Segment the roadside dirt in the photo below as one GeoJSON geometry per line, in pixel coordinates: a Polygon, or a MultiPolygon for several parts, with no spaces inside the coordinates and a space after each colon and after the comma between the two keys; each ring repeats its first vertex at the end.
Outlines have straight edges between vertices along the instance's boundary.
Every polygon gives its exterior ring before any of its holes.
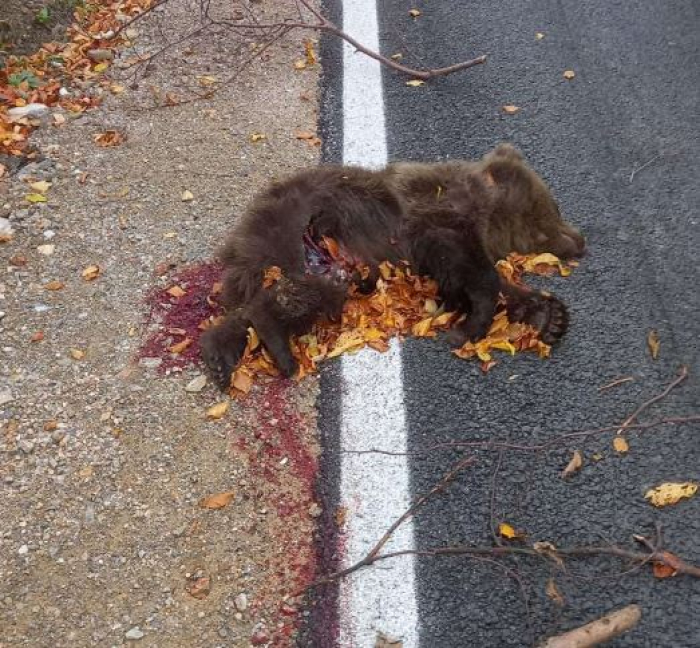
{"type": "MultiPolygon", "coordinates": [[[[198,393],[184,389],[202,370],[196,363],[147,346],[167,311],[169,326],[186,325],[190,311],[165,291],[175,284],[193,292],[214,282],[217,271],[207,260],[250,197],[272,178],[317,162],[317,149],[294,137],[295,130],[316,130],[316,66],[298,71],[293,64],[305,52],[301,35],[276,45],[232,84],[223,86],[212,98],[180,106],[152,109],[153,98],[167,92],[184,92],[198,86],[197,76],[222,80],[237,66],[252,46],[224,33],[168,51],[149,65],[146,78],[134,79],[129,59],[162,46],[164,24],[172,35],[191,26],[197,3],[175,0],[136,26],[133,51],[124,51],[113,67],[115,93],[106,91],[103,106],[59,127],[43,126],[32,139],[46,159],[28,164],[12,177],[0,180],[0,205],[14,232],[11,241],[0,245],[0,486],[3,512],[0,522],[0,646],[103,646],[135,642],[145,646],[288,646],[300,621],[293,593],[313,574],[312,531],[318,511],[311,492],[318,450],[315,439],[315,380],[259,386],[245,403],[233,402],[222,420],[206,420],[205,411],[222,398],[209,383],[198,393]],[[235,497],[224,509],[201,508],[202,497],[232,491],[235,497]],[[126,136],[120,147],[99,148],[93,137],[112,129],[126,136]],[[36,181],[50,181],[45,204],[26,201],[36,181]],[[81,273],[92,264],[99,266],[99,277],[88,282],[81,273]],[[266,135],[253,143],[253,132],[266,135]]],[[[271,16],[283,0],[265,3],[271,16]]]]}

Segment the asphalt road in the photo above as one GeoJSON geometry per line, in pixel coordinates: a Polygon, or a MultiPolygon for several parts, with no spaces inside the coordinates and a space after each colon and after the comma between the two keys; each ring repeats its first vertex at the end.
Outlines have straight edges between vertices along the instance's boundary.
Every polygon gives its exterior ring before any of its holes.
{"type": "MultiPolygon", "coordinates": [[[[547,362],[524,356],[503,359],[485,376],[475,364],[454,359],[441,342],[407,341],[403,359],[411,461],[411,484],[415,494],[427,491],[459,456],[454,450],[429,450],[434,444],[492,439],[527,445],[551,440],[565,432],[616,424],[673,379],[680,365],[689,366],[690,379],[643,415],[646,420],[697,412],[700,405],[700,298],[696,283],[700,228],[700,128],[700,5],[691,0],[658,3],[603,0],[430,2],[387,0],[379,3],[383,53],[403,52],[405,62],[445,65],[486,53],[488,64],[413,89],[404,85],[404,79],[386,71],[384,81],[390,159],[435,160],[478,157],[502,140],[515,143],[553,188],[566,217],[584,230],[590,251],[572,277],[542,283],[569,303],[573,320],[569,334],[547,362]],[[662,349],[656,362],[649,357],[645,338],[651,328],[658,330],[662,349]],[[623,375],[635,380],[600,393],[599,387],[623,375]],[[521,107],[516,115],[505,115],[500,108],[508,103],[521,107]],[[407,16],[413,6],[423,10],[417,21],[407,16]],[[575,79],[564,80],[563,70],[575,70],[575,79]]],[[[416,544],[421,549],[455,543],[493,544],[492,523],[504,520],[527,533],[528,541],[546,540],[563,547],[607,542],[634,549],[632,534],[651,535],[657,522],[663,525],[666,548],[700,564],[700,498],[656,511],[642,499],[646,489],[664,481],[700,480],[700,427],[680,424],[629,435],[630,451],[624,458],[613,453],[610,434],[561,445],[547,452],[478,452],[476,466],[463,474],[445,495],[432,501],[415,520],[416,544]],[[566,482],[559,475],[575,448],[584,452],[584,469],[566,482]]],[[[647,567],[620,577],[628,565],[592,557],[571,562],[566,572],[529,559],[510,559],[500,565],[463,557],[419,558],[417,574],[421,645],[433,648],[468,646],[523,646],[602,615],[608,610],[636,601],[644,614],[639,627],[616,641],[614,646],[700,647],[700,581],[685,577],[656,580],[647,567]],[[549,578],[553,578],[566,603],[558,605],[544,593],[549,578]]],[[[319,492],[330,512],[337,495],[338,374],[331,366],[322,376],[321,424],[326,450],[319,492]]],[[[339,161],[342,141],[339,47],[328,41],[323,46],[325,72],[322,124],[325,160],[339,161]]],[[[325,605],[313,607],[306,645],[330,646],[334,593],[324,593],[325,605]]],[[[334,565],[333,538],[326,534],[320,539],[325,567],[334,565]]],[[[327,7],[339,19],[338,6],[327,7]]]]}

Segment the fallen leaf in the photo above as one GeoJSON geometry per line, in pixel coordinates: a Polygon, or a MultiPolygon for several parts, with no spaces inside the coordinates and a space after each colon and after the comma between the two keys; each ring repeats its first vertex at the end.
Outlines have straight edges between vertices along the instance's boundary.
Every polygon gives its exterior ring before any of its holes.
{"type": "Polygon", "coordinates": [[[65,116],[59,113],[54,113],[52,116],[53,121],[54,125],[58,127],[62,126],[66,123],[66,119],[65,116]]]}
{"type": "Polygon", "coordinates": [[[652,329],[648,334],[647,338],[647,342],[648,346],[652,359],[656,360],[658,356],[660,348],[660,340],[658,334],[656,330],[652,329]]]}
{"type": "Polygon", "coordinates": [[[80,360],[84,359],[86,355],[85,351],[82,350],[77,348],[71,348],[69,353],[71,357],[75,360],[80,360]]]}
{"type": "Polygon", "coordinates": [[[230,405],[230,401],[222,401],[214,405],[207,409],[206,414],[207,419],[214,420],[221,419],[225,415],[228,410],[230,405]]]}
{"type": "Polygon", "coordinates": [[[219,80],[215,77],[210,75],[199,75],[195,77],[201,86],[205,87],[209,87],[215,85],[219,80]]]}
{"type": "Polygon", "coordinates": [[[43,203],[47,202],[47,198],[43,194],[35,193],[30,193],[25,196],[25,200],[31,203],[43,203]]]}
{"type": "Polygon", "coordinates": [[[406,85],[412,87],[419,87],[424,85],[426,81],[418,79],[417,79],[413,79],[406,82],[406,85]]]}
{"type": "Polygon", "coordinates": [[[55,244],[44,244],[37,246],[36,250],[42,255],[49,256],[53,254],[55,250],[55,244]]]}
{"type": "Polygon", "coordinates": [[[622,436],[618,436],[613,439],[613,446],[614,450],[620,454],[626,454],[629,450],[629,445],[626,439],[622,436]]]}
{"type": "Polygon", "coordinates": [[[56,280],[52,280],[44,285],[44,289],[51,291],[58,291],[62,290],[65,286],[63,282],[56,280]]]}
{"type": "Polygon", "coordinates": [[[187,592],[194,598],[200,600],[206,598],[211,591],[211,579],[207,576],[201,576],[191,580],[186,587],[187,592]]]}
{"type": "Polygon", "coordinates": [[[545,592],[548,598],[561,607],[565,604],[565,600],[563,596],[558,588],[554,579],[553,578],[549,578],[546,583],[545,592]]]}
{"type": "Polygon", "coordinates": [[[30,187],[36,192],[43,194],[45,194],[51,186],[52,183],[45,181],[38,181],[30,184],[30,187]]]}
{"type": "Polygon", "coordinates": [[[265,269],[263,277],[263,288],[269,288],[282,278],[282,270],[277,266],[271,266],[265,269]]]}
{"type": "Polygon", "coordinates": [[[186,190],[182,192],[181,196],[181,200],[184,202],[189,202],[193,200],[194,199],[194,195],[188,190],[186,190]]]}
{"type": "Polygon", "coordinates": [[[85,281],[92,281],[99,277],[101,273],[101,270],[99,266],[95,264],[86,267],[82,272],[82,276],[85,281]]]}
{"type": "Polygon", "coordinates": [[[190,338],[185,338],[185,339],[168,347],[169,351],[174,354],[181,354],[185,350],[192,344],[193,340],[190,338]]]}
{"type": "Polygon", "coordinates": [[[294,68],[297,70],[303,70],[307,67],[307,63],[306,60],[300,59],[294,62],[294,68]]]}
{"type": "Polygon", "coordinates": [[[517,113],[520,109],[518,106],[512,105],[504,105],[502,108],[503,112],[507,114],[513,114],[517,113]]]}
{"type": "Polygon", "coordinates": [[[178,299],[182,297],[187,293],[183,288],[178,285],[173,285],[175,286],[170,287],[166,292],[173,297],[178,298],[178,299]]]}
{"type": "Polygon", "coordinates": [[[403,641],[400,639],[388,634],[378,631],[376,637],[375,642],[373,648],[403,648],[403,641]]]}
{"type": "Polygon", "coordinates": [[[418,9],[410,9],[408,13],[412,18],[416,18],[418,17],[423,13],[418,9]]]}
{"type": "Polygon", "coordinates": [[[677,570],[670,566],[662,562],[658,562],[654,561],[652,565],[652,569],[654,577],[661,579],[670,577],[674,576],[677,572],[677,570]]]}
{"type": "Polygon", "coordinates": [[[541,32],[537,32],[535,35],[536,40],[541,40],[545,38],[545,34],[541,32]]]}
{"type": "Polygon", "coordinates": [[[572,70],[567,70],[563,72],[563,76],[565,79],[570,80],[574,78],[576,73],[572,70]]]}
{"type": "Polygon", "coordinates": [[[200,507],[212,510],[217,510],[225,507],[235,498],[235,492],[231,491],[227,491],[207,496],[200,500],[199,505],[200,507]]]}
{"type": "Polygon", "coordinates": [[[576,472],[580,470],[583,464],[582,455],[580,451],[576,450],[573,455],[570,461],[566,467],[561,474],[562,478],[566,478],[570,476],[576,472]]]}
{"type": "Polygon", "coordinates": [[[234,373],[231,380],[231,386],[243,394],[248,394],[253,385],[253,377],[243,368],[239,368],[234,373]]]}
{"type": "Polygon", "coordinates": [[[316,54],[315,54],[313,41],[310,39],[305,39],[304,44],[305,53],[306,57],[306,63],[310,66],[315,65],[317,61],[316,54]]]}
{"type": "Polygon", "coordinates": [[[96,144],[101,147],[114,147],[118,146],[124,142],[125,136],[117,130],[108,130],[104,132],[96,134],[93,139],[96,144]]]}
{"type": "Polygon", "coordinates": [[[250,141],[255,143],[266,139],[266,135],[262,133],[258,132],[253,132],[250,136],[250,141]]]}
{"type": "Polygon", "coordinates": [[[520,540],[525,539],[526,535],[523,531],[518,531],[511,525],[507,523],[500,523],[498,527],[498,533],[500,536],[509,540],[520,540]]]}
{"type": "Polygon", "coordinates": [[[698,489],[698,485],[692,482],[674,483],[663,483],[656,487],[647,491],[644,497],[650,501],[655,507],[662,507],[678,503],[681,499],[693,497],[698,489]]]}
{"type": "Polygon", "coordinates": [[[31,337],[29,341],[33,343],[42,341],[45,339],[45,335],[43,331],[36,331],[31,337]]]}
{"type": "Polygon", "coordinates": [[[305,140],[310,140],[316,137],[317,136],[313,133],[309,131],[296,131],[294,134],[296,139],[305,140]]]}
{"type": "Polygon", "coordinates": [[[27,257],[21,254],[17,254],[10,257],[9,261],[10,265],[18,267],[26,266],[27,262],[27,257]]]}
{"type": "Polygon", "coordinates": [[[396,53],[391,55],[390,58],[397,61],[401,60],[403,58],[403,54],[399,52],[396,53]]]}

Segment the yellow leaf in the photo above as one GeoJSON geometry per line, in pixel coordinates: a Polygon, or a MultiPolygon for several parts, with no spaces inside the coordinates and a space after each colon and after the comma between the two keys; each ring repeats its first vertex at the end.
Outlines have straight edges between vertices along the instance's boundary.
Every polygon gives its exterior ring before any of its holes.
{"type": "Polygon", "coordinates": [[[30,193],[25,196],[26,200],[31,203],[43,203],[47,202],[47,198],[43,195],[38,193],[30,193]]]}
{"type": "Polygon", "coordinates": [[[235,492],[231,491],[210,495],[200,500],[199,505],[200,507],[212,510],[217,510],[225,507],[235,498],[235,492]]]}
{"type": "Polygon", "coordinates": [[[216,77],[208,75],[200,75],[195,77],[200,85],[204,87],[212,86],[218,82],[218,80],[216,77]]]}
{"type": "Polygon", "coordinates": [[[121,85],[114,83],[110,85],[110,90],[113,94],[117,95],[122,93],[125,91],[125,87],[121,85]]]}
{"type": "Polygon", "coordinates": [[[429,335],[433,319],[431,316],[420,321],[413,325],[411,331],[414,336],[419,337],[425,337],[429,335]]]}
{"type": "Polygon", "coordinates": [[[248,327],[247,332],[248,330],[248,337],[247,348],[253,351],[257,349],[260,345],[260,341],[256,331],[253,327],[248,327]]]}
{"type": "Polygon", "coordinates": [[[623,454],[627,453],[629,450],[629,445],[626,439],[622,436],[618,436],[613,439],[613,446],[616,452],[623,454]]]}
{"type": "Polygon", "coordinates": [[[186,190],[182,192],[181,196],[181,200],[184,202],[189,202],[193,200],[194,199],[194,195],[188,190],[186,190]]]}
{"type": "Polygon", "coordinates": [[[235,389],[245,394],[249,393],[253,384],[252,376],[248,372],[241,368],[239,368],[234,373],[231,382],[231,386],[235,389]]]}
{"type": "Polygon", "coordinates": [[[399,52],[391,55],[390,58],[397,61],[402,59],[403,58],[403,54],[399,52]]]}
{"type": "Polygon", "coordinates": [[[510,352],[511,356],[515,354],[516,350],[512,343],[506,340],[499,340],[491,343],[491,348],[510,352]]]}
{"type": "Polygon", "coordinates": [[[520,109],[518,106],[512,105],[503,105],[502,110],[507,114],[513,114],[517,113],[520,109]]]}
{"type": "Polygon", "coordinates": [[[424,307],[424,311],[432,315],[437,311],[438,307],[436,302],[433,298],[429,298],[425,300],[424,307]]]}
{"type": "Polygon", "coordinates": [[[574,78],[575,76],[575,72],[572,70],[567,70],[565,71],[564,71],[563,75],[565,79],[570,80],[574,78]]]}
{"type": "Polygon", "coordinates": [[[94,66],[93,70],[98,73],[102,73],[106,71],[109,67],[109,63],[107,62],[101,62],[94,66]]]}
{"type": "Polygon", "coordinates": [[[42,194],[45,194],[51,186],[51,183],[46,181],[39,181],[30,184],[30,187],[35,191],[42,194]]]}
{"type": "Polygon", "coordinates": [[[424,85],[426,81],[418,79],[417,79],[413,79],[406,82],[406,85],[412,87],[419,87],[424,85]]]}
{"type": "Polygon", "coordinates": [[[211,420],[221,419],[225,415],[229,408],[231,402],[227,401],[222,401],[214,405],[207,409],[206,413],[206,417],[211,420]]]}
{"type": "Polygon", "coordinates": [[[265,269],[263,277],[263,288],[269,288],[280,280],[283,276],[282,269],[278,266],[271,266],[265,269]]]}
{"type": "Polygon", "coordinates": [[[373,342],[379,340],[386,339],[386,333],[377,328],[370,328],[365,330],[363,334],[364,338],[367,342],[373,342]]]}
{"type": "Polygon", "coordinates": [[[75,360],[81,360],[85,357],[86,353],[82,350],[76,348],[72,348],[71,350],[70,348],[70,356],[75,360]]]}
{"type": "Polygon", "coordinates": [[[180,354],[189,347],[192,343],[192,339],[186,337],[185,339],[168,347],[169,351],[174,354],[180,354]]]}
{"type": "Polygon", "coordinates": [[[307,65],[311,66],[316,64],[317,60],[314,49],[313,41],[311,39],[307,39],[304,41],[304,45],[306,57],[306,61],[307,65]]]}
{"type": "Polygon", "coordinates": [[[444,326],[446,326],[451,320],[456,313],[448,311],[441,314],[433,318],[433,328],[444,326]]]}
{"type": "Polygon", "coordinates": [[[410,9],[408,13],[412,18],[416,18],[420,16],[422,12],[418,9],[410,9]]]}
{"type": "Polygon", "coordinates": [[[647,342],[648,346],[652,359],[656,360],[658,356],[660,348],[660,340],[657,331],[652,329],[649,333],[647,337],[647,342]]]}
{"type": "Polygon", "coordinates": [[[360,337],[357,331],[344,331],[337,339],[333,348],[326,356],[330,358],[336,357],[346,352],[358,350],[364,346],[364,339],[360,337]]]}
{"type": "Polygon", "coordinates": [[[498,532],[500,536],[510,540],[517,539],[521,539],[525,538],[525,534],[521,531],[517,531],[513,526],[507,523],[500,523],[498,528],[498,532]]]}
{"type": "Polygon", "coordinates": [[[84,280],[88,281],[92,281],[100,275],[101,271],[99,265],[90,265],[85,268],[81,273],[84,280]]]}
{"type": "Polygon", "coordinates": [[[58,280],[54,280],[45,284],[44,287],[46,290],[53,291],[59,291],[66,287],[64,283],[58,280]]]}
{"type": "Polygon", "coordinates": [[[303,70],[307,67],[307,63],[306,60],[301,59],[296,61],[295,60],[294,67],[296,70],[303,70]]]}
{"type": "Polygon", "coordinates": [[[655,507],[662,507],[678,503],[682,499],[692,497],[697,491],[698,485],[691,482],[686,482],[682,483],[663,483],[656,487],[647,491],[644,497],[649,500],[655,507]]]}
{"type": "Polygon", "coordinates": [[[255,143],[256,142],[261,141],[266,139],[266,135],[262,133],[258,132],[253,132],[250,136],[250,141],[255,143]]]}
{"type": "Polygon", "coordinates": [[[573,455],[570,461],[566,467],[563,471],[561,476],[564,478],[568,477],[576,472],[580,470],[583,464],[582,455],[580,451],[576,450],[573,455]]]}

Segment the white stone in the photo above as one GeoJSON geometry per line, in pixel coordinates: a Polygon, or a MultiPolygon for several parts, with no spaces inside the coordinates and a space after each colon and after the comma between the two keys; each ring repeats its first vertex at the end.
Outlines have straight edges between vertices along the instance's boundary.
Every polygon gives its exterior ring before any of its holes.
{"type": "Polygon", "coordinates": [[[55,245],[53,244],[42,244],[44,245],[40,245],[36,248],[38,252],[44,255],[48,256],[53,254],[55,250],[55,245]]]}
{"type": "Polygon", "coordinates": [[[144,632],[137,626],[135,626],[125,633],[125,638],[131,640],[139,640],[145,636],[144,632]]]}
{"type": "Polygon", "coordinates": [[[9,109],[8,114],[12,121],[27,117],[30,118],[40,118],[48,116],[50,112],[49,107],[41,103],[30,103],[29,105],[9,109]]]}
{"type": "Polygon", "coordinates": [[[207,377],[202,374],[192,379],[185,387],[185,391],[192,393],[196,393],[201,392],[207,383],[207,377]]]}

